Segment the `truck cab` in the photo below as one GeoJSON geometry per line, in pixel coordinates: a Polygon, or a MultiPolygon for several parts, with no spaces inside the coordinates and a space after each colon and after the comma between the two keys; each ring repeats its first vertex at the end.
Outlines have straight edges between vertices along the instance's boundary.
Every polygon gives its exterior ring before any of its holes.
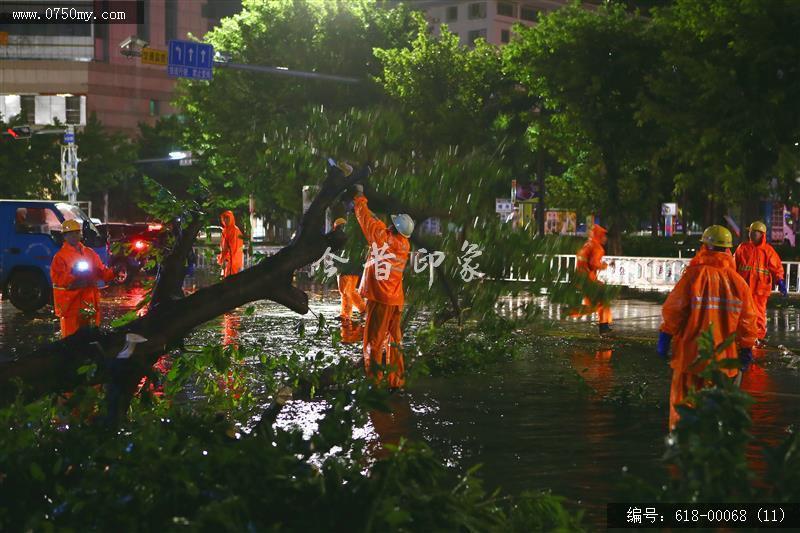
{"type": "Polygon", "coordinates": [[[83,243],[93,249],[107,265],[108,259],[107,241],[80,208],[67,202],[27,200],[0,200],[0,289],[16,308],[28,312],[36,311],[52,301],[52,284],[50,276],[50,267],[53,257],[63,244],[61,225],[66,220],[78,220],[82,225],[83,243]]]}

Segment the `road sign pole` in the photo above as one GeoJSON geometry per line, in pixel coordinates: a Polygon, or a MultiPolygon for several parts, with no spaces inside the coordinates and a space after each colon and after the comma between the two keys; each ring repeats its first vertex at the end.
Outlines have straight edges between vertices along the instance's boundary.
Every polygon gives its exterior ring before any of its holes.
{"type": "Polygon", "coordinates": [[[77,202],[77,193],[79,192],[78,173],[78,164],[80,160],[77,155],[77,146],[75,143],[75,137],[74,126],[68,125],[64,134],[64,143],[61,147],[61,185],[62,195],[66,197],[67,201],[73,204],[77,202]]]}

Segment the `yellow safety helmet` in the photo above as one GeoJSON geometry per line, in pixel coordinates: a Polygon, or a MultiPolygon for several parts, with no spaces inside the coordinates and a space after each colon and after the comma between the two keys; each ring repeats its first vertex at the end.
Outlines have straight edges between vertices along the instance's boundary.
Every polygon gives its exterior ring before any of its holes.
{"type": "Polygon", "coordinates": [[[766,226],[763,222],[759,221],[754,221],[749,227],[749,231],[757,231],[766,234],[767,230],[766,226]]]}
{"type": "Polygon", "coordinates": [[[733,241],[731,232],[725,227],[718,225],[712,225],[703,232],[702,239],[703,244],[708,246],[730,248],[733,246],[733,241]]]}
{"type": "Polygon", "coordinates": [[[346,219],[340,217],[335,220],[333,224],[333,228],[335,229],[340,226],[346,224],[346,219]]]}
{"type": "Polygon", "coordinates": [[[74,220],[66,220],[62,225],[62,233],[75,232],[79,232],[82,230],[82,226],[79,221],[72,219],[74,220]]]}

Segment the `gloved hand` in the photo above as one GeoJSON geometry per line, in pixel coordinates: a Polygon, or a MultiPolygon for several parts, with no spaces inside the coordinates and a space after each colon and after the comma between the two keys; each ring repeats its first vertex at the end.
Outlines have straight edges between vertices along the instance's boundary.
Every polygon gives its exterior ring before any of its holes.
{"type": "Polygon", "coordinates": [[[672,335],[664,332],[660,332],[657,345],[657,353],[665,362],[669,362],[669,351],[671,343],[672,335]]]}
{"type": "Polygon", "coordinates": [[[753,361],[753,354],[751,348],[741,348],[739,351],[739,360],[741,364],[741,370],[744,371],[748,370],[753,361]]]}
{"type": "Polygon", "coordinates": [[[777,285],[780,292],[784,297],[788,297],[788,291],[786,285],[785,280],[782,279],[778,281],[777,285]]]}

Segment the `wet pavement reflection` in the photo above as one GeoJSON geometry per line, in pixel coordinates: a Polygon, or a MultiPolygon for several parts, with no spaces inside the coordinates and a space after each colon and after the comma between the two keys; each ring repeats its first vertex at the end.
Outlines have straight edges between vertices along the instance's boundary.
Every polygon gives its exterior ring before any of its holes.
{"type": "MultiPolygon", "coordinates": [[[[621,300],[614,305],[616,339],[602,340],[596,337],[596,326],[587,319],[563,320],[563,309],[537,299],[543,306],[543,333],[527,335],[520,358],[473,374],[450,377],[417,379],[404,394],[392,398],[392,413],[372,412],[367,426],[358,430],[378,458],[385,444],[396,444],[402,436],[425,440],[451,465],[466,467],[482,463],[480,472],[489,487],[516,493],[526,490],[552,490],[587,510],[589,522],[600,524],[606,502],[613,500],[623,468],[643,477],[660,469],[668,412],[667,400],[670,369],[653,353],[661,314],[659,304],[637,300],[621,300]]],[[[741,386],[755,397],[752,415],[756,440],[773,445],[783,440],[788,427],[800,424],[800,371],[797,367],[800,342],[800,312],[796,308],[769,309],[769,347],[756,353],[756,362],[741,386]]],[[[195,331],[186,343],[196,345],[212,341],[258,349],[267,354],[295,348],[298,322],[313,331],[320,313],[333,325],[340,310],[336,293],[318,291],[309,295],[312,314],[302,317],[272,302],[258,302],[252,315],[237,309],[195,331]]],[[[13,357],[46,340],[56,340],[59,328],[52,311],[23,316],[4,301],[0,302],[0,352],[13,357]]],[[[310,435],[326,406],[323,402],[294,401],[285,407],[276,423],[284,427],[297,426],[310,435]]],[[[103,314],[105,323],[134,309],[145,293],[144,288],[103,290],[103,314]]],[[[339,325],[344,355],[356,362],[361,356],[363,327],[356,322],[339,325]]],[[[529,298],[509,298],[500,303],[498,311],[508,315],[519,314],[529,298]]],[[[320,338],[319,346],[309,351],[309,358],[319,350],[332,357],[330,338],[320,338]]],[[[762,458],[753,450],[751,459],[757,468],[763,468],[762,458]]]]}

